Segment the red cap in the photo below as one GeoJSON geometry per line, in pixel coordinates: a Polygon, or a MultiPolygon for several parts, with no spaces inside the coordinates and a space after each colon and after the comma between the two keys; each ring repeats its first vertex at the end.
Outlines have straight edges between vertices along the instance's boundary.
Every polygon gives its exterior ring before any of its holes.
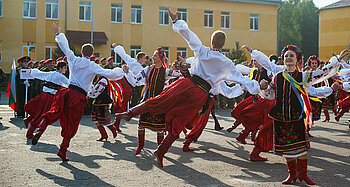
{"type": "Polygon", "coordinates": [[[45,64],[49,63],[54,61],[51,59],[49,59],[45,61],[44,64],[45,64]]]}
{"type": "Polygon", "coordinates": [[[39,63],[40,62],[36,61],[32,64],[35,65],[39,63]]]}
{"type": "Polygon", "coordinates": [[[56,59],[56,62],[63,60],[63,57],[60,57],[56,59]]]}
{"type": "Polygon", "coordinates": [[[63,59],[65,62],[67,59],[67,57],[65,55],[63,59]]]}
{"type": "Polygon", "coordinates": [[[107,59],[104,57],[100,59],[101,63],[104,59],[105,60],[107,59]]]}
{"type": "Polygon", "coordinates": [[[30,61],[31,60],[29,56],[21,56],[23,57],[19,57],[17,60],[17,62],[23,62],[21,61],[26,60],[30,61]]]}
{"type": "Polygon", "coordinates": [[[112,56],[108,58],[107,61],[108,61],[114,58],[113,56],[112,56]]]}
{"type": "Polygon", "coordinates": [[[38,63],[42,64],[46,61],[44,60],[42,60],[38,63]]]}

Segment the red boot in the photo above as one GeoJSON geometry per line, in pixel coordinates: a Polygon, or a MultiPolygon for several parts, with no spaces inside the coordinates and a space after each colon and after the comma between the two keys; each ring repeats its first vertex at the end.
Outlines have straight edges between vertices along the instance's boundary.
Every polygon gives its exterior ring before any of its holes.
{"type": "Polygon", "coordinates": [[[262,152],[262,150],[260,148],[256,147],[254,147],[253,150],[250,155],[250,160],[253,161],[266,161],[269,159],[259,156],[260,152],[262,152]]]}
{"type": "Polygon", "coordinates": [[[233,125],[233,126],[227,129],[228,132],[231,132],[238,127],[241,123],[241,121],[240,120],[236,120],[233,125]]]}
{"type": "Polygon", "coordinates": [[[289,184],[293,181],[294,183],[298,177],[297,168],[297,164],[295,159],[291,160],[293,161],[287,162],[287,163],[289,175],[282,183],[283,184],[289,184]]]}
{"type": "Polygon", "coordinates": [[[183,147],[183,152],[187,152],[194,151],[194,149],[189,147],[189,146],[192,141],[191,139],[186,139],[184,143],[182,144],[184,144],[183,147]]]}
{"type": "Polygon", "coordinates": [[[134,153],[136,155],[140,154],[141,150],[144,148],[145,136],[145,130],[138,130],[138,146],[134,153]]]}
{"type": "Polygon", "coordinates": [[[335,109],[333,110],[332,110],[334,115],[337,116],[338,115],[338,111],[335,109]]]}
{"type": "Polygon", "coordinates": [[[297,162],[297,168],[298,176],[297,176],[300,182],[302,182],[303,179],[308,185],[313,185],[317,184],[307,175],[307,159],[298,159],[297,162]]]}
{"type": "Polygon", "coordinates": [[[118,132],[122,132],[120,128],[120,119],[116,117],[113,123],[113,125],[116,129],[118,132]]]}
{"type": "Polygon", "coordinates": [[[32,125],[31,124],[28,130],[27,129],[26,138],[29,139],[33,139],[34,137],[34,132],[36,129],[37,128],[32,125]]]}
{"type": "Polygon", "coordinates": [[[117,136],[117,129],[114,127],[116,126],[110,125],[108,126],[107,126],[111,131],[112,133],[114,138],[118,137],[117,136]]]}
{"type": "Polygon", "coordinates": [[[98,125],[97,127],[101,135],[100,139],[96,140],[99,141],[103,141],[105,139],[106,142],[108,137],[108,136],[106,131],[104,127],[102,125],[98,125]]]}
{"type": "Polygon", "coordinates": [[[245,129],[243,130],[242,130],[238,136],[237,135],[236,140],[242,143],[242,144],[246,144],[245,138],[246,139],[249,133],[249,131],[245,129]]]}
{"type": "Polygon", "coordinates": [[[30,122],[33,120],[34,116],[32,115],[31,114],[28,118],[24,119],[24,123],[26,128],[28,128],[30,122]]]}
{"type": "Polygon", "coordinates": [[[329,122],[330,118],[328,110],[323,110],[324,113],[326,118],[324,118],[326,119],[321,122],[329,122]]]}
{"type": "Polygon", "coordinates": [[[164,138],[164,132],[160,132],[162,133],[157,133],[157,141],[158,147],[160,145],[164,138]]]}
{"type": "Polygon", "coordinates": [[[69,147],[70,139],[71,138],[63,138],[63,140],[58,153],[57,155],[63,160],[61,161],[69,161],[69,160],[66,156],[67,148],[69,147]]]}
{"type": "Polygon", "coordinates": [[[340,119],[345,113],[345,111],[344,110],[340,110],[340,112],[336,115],[335,119],[338,123],[340,119]]]}
{"type": "Polygon", "coordinates": [[[42,118],[42,119],[38,127],[38,129],[35,135],[32,140],[32,145],[36,145],[41,136],[44,132],[49,124],[48,125],[48,120],[46,118],[42,118]]]}
{"type": "Polygon", "coordinates": [[[147,112],[148,112],[148,108],[145,103],[144,101],[143,103],[141,103],[137,105],[125,112],[121,113],[116,113],[115,116],[116,117],[120,119],[125,119],[123,120],[129,121],[131,118],[147,112]]]}
{"type": "Polygon", "coordinates": [[[163,159],[165,154],[171,146],[173,143],[177,138],[170,133],[166,136],[166,137],[158,147],[156,151],[155,150],[154,154],[156,158],[156,161],[159,167],[162,168],[163,168],[163,159]]]}

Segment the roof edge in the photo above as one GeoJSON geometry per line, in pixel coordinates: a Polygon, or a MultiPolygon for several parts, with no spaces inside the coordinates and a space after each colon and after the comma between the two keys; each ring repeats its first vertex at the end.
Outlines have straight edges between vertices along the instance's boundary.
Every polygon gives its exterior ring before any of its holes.
{"type": "Polygon", "coordinates": [[[258,1],[260,0],[221,0],[224,1],[238,2],[247,3],[261,4],[274,5],[278,5],[282,6],[283,4],[282,0],[279,1],[279,2],[271,0],[266,0],[260,1],[262,0],[258,1]]]}

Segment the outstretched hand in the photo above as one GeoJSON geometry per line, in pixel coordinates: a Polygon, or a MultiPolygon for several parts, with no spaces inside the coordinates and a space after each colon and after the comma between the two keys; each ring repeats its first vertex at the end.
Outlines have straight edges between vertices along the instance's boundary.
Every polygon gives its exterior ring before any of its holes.
{"type": "Polygon", "coordinates": [[[264,79],[260,81],[260,89],[262,90],[266,90],[267,89],[269,84],[267,80],[264,79]]]}
{"type": "Polygon", "coordinates": [[[168,12],[171,19],[173,21],[177,19],[178,14],[177,10],[175,14],[171,11],[169,7],[167,7],[168,12]]]}
{"type": "Polygon", "coordinates": [[[60,33],[60,29],[62,28],[58,27],[58,23],[57,22],[53,24],[52,27],[54,33],[57,34],[55,33],[60,33]]]}
{"type": "Polygon", "coordinates": [[[348,49],[343,49],[345,50],[341,51],[339,59],[341,60],[346,56],[348,55],[348,49]]]}

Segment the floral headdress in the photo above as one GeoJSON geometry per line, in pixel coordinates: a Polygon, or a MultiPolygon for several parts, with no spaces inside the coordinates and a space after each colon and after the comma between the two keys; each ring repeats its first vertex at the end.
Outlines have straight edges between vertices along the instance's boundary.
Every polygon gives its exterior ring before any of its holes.
{"type": "Polygon", "coordinates": [[[169,68],[169,62],[164,51],[163,51],[162,47],[158,47],[157,50],[158,53],[161,61],[162,61],[162,64],[164,68],[169,68]]]}
{"type": "Polygon", "coordinates": [[[307,62],[309,67],[310,65],[311,67],[311,62],[314,60],[316,60],[318,64],[318,67],[320,65],[320,61],[318,57],[315,55],[313,55],[309,57],[307,62]]]}
{"type": "Polygon", "coordinates": [[[284,62],[284,54],[289,50],[291,50],[295,52],[296,53],[298,62],[301,62],[302,60],[302,53],[299,48],[293,45],[287,45],[281,52],[281,57],[284,62]]]}

